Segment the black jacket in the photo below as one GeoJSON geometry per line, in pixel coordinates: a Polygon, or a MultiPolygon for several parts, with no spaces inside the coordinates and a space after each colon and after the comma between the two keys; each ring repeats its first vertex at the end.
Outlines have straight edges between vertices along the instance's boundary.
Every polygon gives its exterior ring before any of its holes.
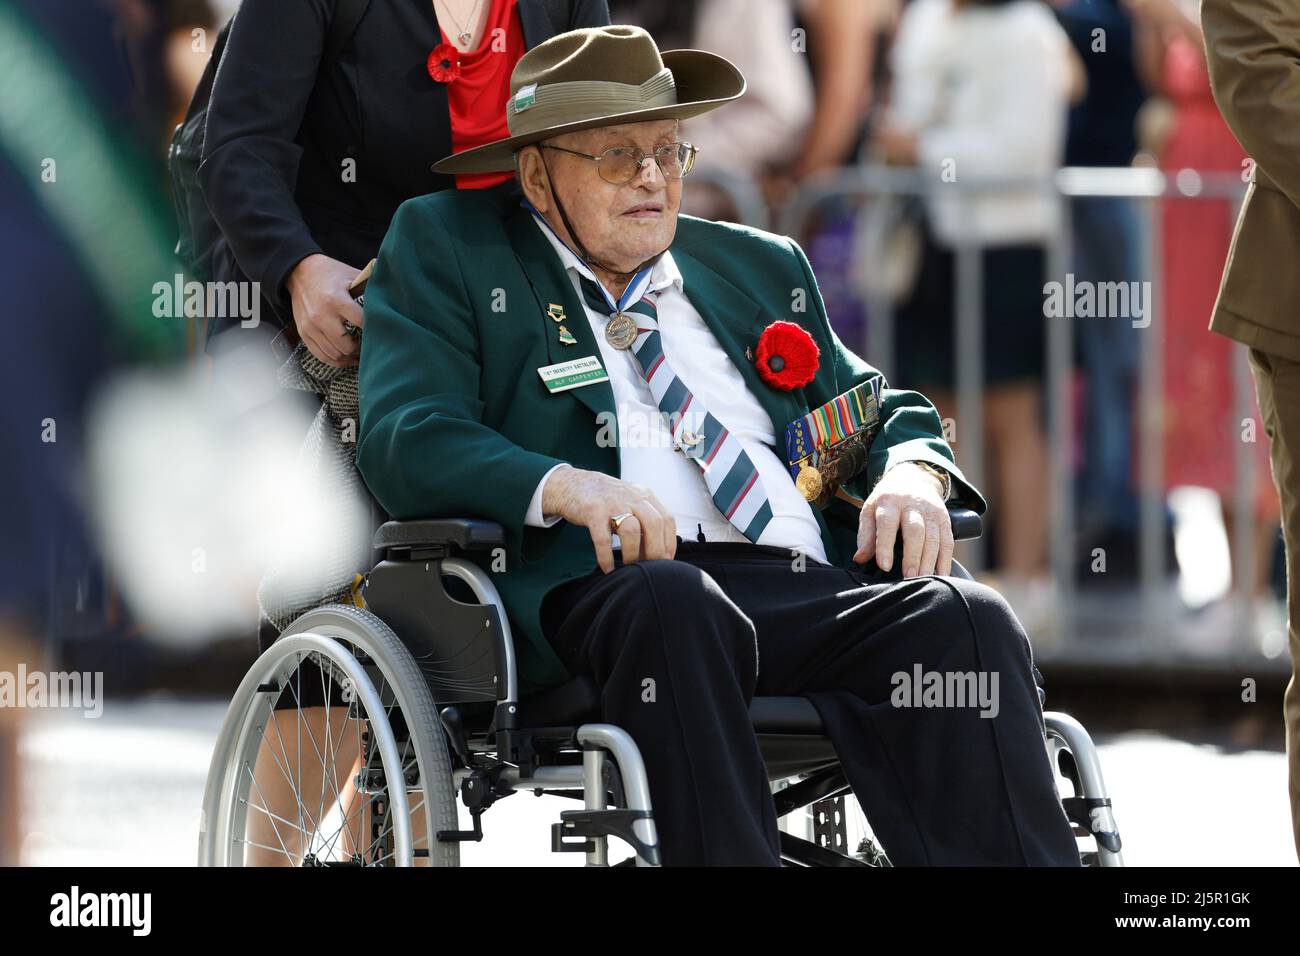
{"type": "MultiPolygon", "coordinates": [[[[319,67],[335,0],[245,0],[235,18],[211,93],[200,178],[203,194],[226,240],[217,250],[213,267],[218,281],[247,278],[258,281],[279,325],[292,324],[291,305],[284,282],[296,263],[317,251],[360,268],[376,255],[393,213],[405,199],[454,186],[454,177],[431,173],[430,164],[452,152],[446,86],[430,79],[425,60],[440,38],[432,0],[372,0],[340,57],[319,67]],[[355,182],[344,182],[344,160],[355,159],[355,182]]],[[[518,0],[519,16],[528,50],[560,31],[609,23],[607,0],[518,0]],[[568,21],[552,25],[548,10],[564,11],[568,21]]]]}

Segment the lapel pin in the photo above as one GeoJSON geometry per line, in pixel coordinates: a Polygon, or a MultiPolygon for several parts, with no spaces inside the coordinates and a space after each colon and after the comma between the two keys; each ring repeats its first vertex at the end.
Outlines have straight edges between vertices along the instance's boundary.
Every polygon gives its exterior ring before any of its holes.
{"type": "Polygon", "coordinates": [[[552,303],[547,307],[547,315],[554,321],[558,323],[567,320],[563,306],[558,304],[552,303]]]}
{"type": "Polygon", "coordinates": [[[558,328],[559,341],[565,345],[572,345],[577,344],[577,340],[562,323],[558,328]]]}

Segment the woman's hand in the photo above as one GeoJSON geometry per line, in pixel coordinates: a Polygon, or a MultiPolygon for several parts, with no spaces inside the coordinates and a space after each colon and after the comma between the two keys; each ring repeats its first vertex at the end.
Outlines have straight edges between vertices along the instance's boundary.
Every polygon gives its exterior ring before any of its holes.
{"type": "Polygon", "coordinates": [[[344,322],[359,328],[363,326],[363,310],[349,294],[348,287],[361,270],[317,252],[302,259],[289,275],[286,286],[291,296],[294,320],[300,337],[314,356],[333,367],[353,367],[359,363],[360,342],[347,333],[344,322]]]}

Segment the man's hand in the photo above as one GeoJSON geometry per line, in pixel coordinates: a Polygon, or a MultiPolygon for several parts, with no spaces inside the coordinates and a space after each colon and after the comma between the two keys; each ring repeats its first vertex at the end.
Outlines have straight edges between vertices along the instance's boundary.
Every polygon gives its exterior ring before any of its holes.
{"type": "Polygon", "coordinates": [[[858,549],[852,560],[863,564],[874,555],[876,565],[884,572],[891,570],[896,537],[901,530],[903,541],[903,577],[933,574],[950,575],[954,542],[950,519],[942,495],[942,481],[912,463],[904,462],[890,468],[873,489],[861,510],[857,539],[858,549]]]}
{"type": "Polygon", "coordinates": [[[568,522],[588,527],[601,569],[607,573],[614,569],[610,517],[626,513],[632,514],[621,522],[618,533],[624,563],[645,559],[672,559],[677,545],[675,520],[665,505],[646,487],[614,478],[603,473],[569,467],[556,469],[543,486],[542,509],[545,516],[559,514],[568,522]]]}
{"type": "Polygon", "coordinates": [[[348,287],[361,270],[318,253],[302,259],[289,275],[285,285],[291,296],[294,319],[299,335],[313,355],[333,367],[351,367],[359,363],[360,342],[348,335],[343,324],[345,320],[358,328],[363,326],[363,310],[349,294],[348,287]]]}

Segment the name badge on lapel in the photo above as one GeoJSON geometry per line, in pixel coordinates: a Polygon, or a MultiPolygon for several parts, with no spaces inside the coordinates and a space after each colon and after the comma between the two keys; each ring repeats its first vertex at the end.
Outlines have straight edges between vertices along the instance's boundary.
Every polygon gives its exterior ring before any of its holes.
{"type": "Polygon", "coordinates": [[[587,356],[573,360],[539,368],[537,370],[550,394],[609,380],[608,375],[596,356],[587,356]]]}

